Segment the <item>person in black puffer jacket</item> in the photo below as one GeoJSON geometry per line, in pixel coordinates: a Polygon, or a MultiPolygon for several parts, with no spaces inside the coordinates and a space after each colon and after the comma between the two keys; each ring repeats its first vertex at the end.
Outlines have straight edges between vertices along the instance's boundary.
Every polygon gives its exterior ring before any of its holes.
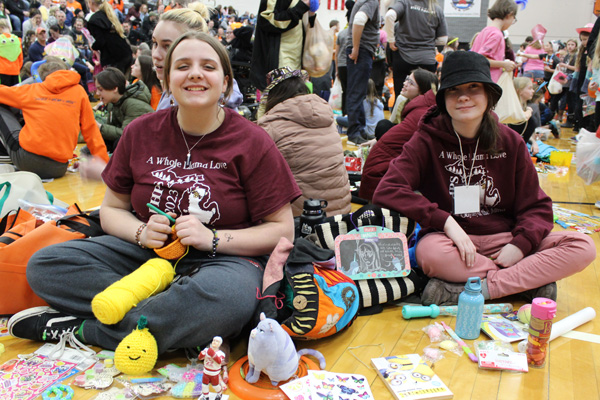
{"type": "Polygon", "coordinates": [[[117,68],[125,74],[128,72],[132,63],[132,54],[131,49],[125,38],[124,32],[122,27],[110,4],[104,0],[92,0],[90,4],[93,13],[88,22],[87,28],[95,39],[92,49],[100,52],[100,60],[102,67],[112,66],[117,68]]]}

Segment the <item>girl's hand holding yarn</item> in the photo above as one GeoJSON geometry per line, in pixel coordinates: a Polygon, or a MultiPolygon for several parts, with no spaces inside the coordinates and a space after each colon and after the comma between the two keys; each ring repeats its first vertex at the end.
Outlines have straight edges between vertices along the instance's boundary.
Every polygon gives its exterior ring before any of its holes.
{"type": "Polygon", "coordinates": [[[213,232],[200,221],[197,217],[190,215],[186,215],[177,219],[175,227],[178,237],[180,238],[183,245],[192,246],[198,250],[212,252],[213,232]]]}
{"type": "Polygon", "coordinates": [[[158,215],[152,215],[149,220],[146,227],[140,235],[140,241],[146,248],[158,248],[163,247],[168,238],[172,230],[169,221],[166,216],[158,215]]]}

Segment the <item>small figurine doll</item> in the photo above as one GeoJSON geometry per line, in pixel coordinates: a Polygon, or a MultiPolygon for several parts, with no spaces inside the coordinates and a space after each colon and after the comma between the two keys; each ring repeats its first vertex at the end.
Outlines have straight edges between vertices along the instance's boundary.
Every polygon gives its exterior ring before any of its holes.
{"type": "Polygon", "coordinates": [[[202,381],[202,397],[198,400],[209,400],[209,383],[217,393],[216,400],[221,400],[223,391],[227,388],[228,378],[227,367],[225,364],[225,353],[219,349],[223,341],[221,337],[215,336],[211,342],[210,346],[201,351],[198,357],[199,360],[204,360],[204,371],[202,381]],[[220,374],[223,369],[223,378],[220,374]]]}

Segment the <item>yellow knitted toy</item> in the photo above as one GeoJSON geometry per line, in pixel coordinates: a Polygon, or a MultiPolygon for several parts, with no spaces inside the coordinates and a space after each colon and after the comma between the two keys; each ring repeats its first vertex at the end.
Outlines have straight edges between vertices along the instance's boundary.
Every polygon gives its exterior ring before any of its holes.
{"type": "Polygon", "coordinates": [[[151,371],[156,363],[158,355],[157,343],[155,339],[146,326],[147,326],[147,319],[142,315],[139,320],[136,328],[128,335],[123,339],[116,349],[114,357],[115,367],[120,371],[129,375],[139,375],[151,371]]]}
{"type": "Polygon", "coordinates": [[[97,294],[92,301],[92,310],[97,319],[104,324],[115,324],[121,321],[127,312],[141,301],[166,289],[173,279],[175,275],[175,270],[169,261],[159,258],[149,260],[132,273],[124,277],[111,285],[102,292],[97,294]]]}

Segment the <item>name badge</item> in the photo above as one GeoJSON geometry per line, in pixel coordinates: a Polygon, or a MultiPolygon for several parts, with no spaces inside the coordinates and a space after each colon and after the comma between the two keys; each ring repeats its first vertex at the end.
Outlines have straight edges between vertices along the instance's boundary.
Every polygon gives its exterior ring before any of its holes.
{"type": "Polygon", "coordinates": [[[471,185],[467,186],[456,186],[454,189],[454,214],[459,215],[459,214],[476,213],[480,212],[480,199],[479,201],[480,187],[477,185],[471,185]]]}

